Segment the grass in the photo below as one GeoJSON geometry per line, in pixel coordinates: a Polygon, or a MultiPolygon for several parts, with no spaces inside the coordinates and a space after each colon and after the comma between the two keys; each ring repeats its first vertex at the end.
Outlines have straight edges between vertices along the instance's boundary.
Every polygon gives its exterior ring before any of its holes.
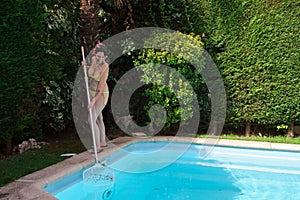
{"type": "MultiPolygon", "coordinates": [[[[222,139],[237,140],[258,141],[259,142],[266,142],[279,143],[296,144],[300,144],[300,137],[292,138],[291,138],[284,136],[276,136],[272,137],[260,136],[255,136],[247,137],[243,136],[229,135],[222,135],[218,138],[222,139]]],[[[208,136],[202,135],[198,137],[202,137],[201,138],[207,137],[208,136]]]]}
{"type": "Polygon", "coordinates": [[[0,160],[0,187],[21,177],[39,170],[59,162],[67,158],[59,156],[64,153],[79,153],[84,151],[85,149],[81,143],[79,139],[66,137],[67,138],[50,141],[49,145],[45,145],[42,149],[30,150],[18,155],[11,156],[7,158],[0,160]]]}

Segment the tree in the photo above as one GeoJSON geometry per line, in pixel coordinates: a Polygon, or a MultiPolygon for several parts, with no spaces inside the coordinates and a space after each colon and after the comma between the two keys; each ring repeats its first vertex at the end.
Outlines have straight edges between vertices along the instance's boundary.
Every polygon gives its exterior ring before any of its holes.
{"type": "Polygon", "coordinates": [[[84,45],[85,49],[86,52],[90,52],[97,42],[99,35],[100,23],[99,16],[98,16],[100,8],[99,1],[97,0],[80,0],[80,19],[81,17],[80,24],[81,38],[84,45]]]}

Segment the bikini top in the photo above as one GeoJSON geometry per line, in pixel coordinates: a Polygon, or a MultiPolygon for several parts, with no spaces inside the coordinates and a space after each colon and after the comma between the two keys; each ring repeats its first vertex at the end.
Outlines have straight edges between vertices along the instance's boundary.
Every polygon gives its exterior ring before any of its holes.
{"type": "Polygon", "coordinates": [[[101,70],[99,73],[95,73],[93,74],[90,69],[91,69],[91,67],[88,71],[88,73],[89,77],[93,79],[98,82],[100,81],[101,74],[101,70]]]}

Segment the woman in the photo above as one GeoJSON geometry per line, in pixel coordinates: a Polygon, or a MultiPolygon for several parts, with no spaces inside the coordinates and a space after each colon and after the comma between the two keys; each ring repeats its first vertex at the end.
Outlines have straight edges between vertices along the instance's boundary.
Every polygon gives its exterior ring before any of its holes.
{"type": "Polygon", "coordinates": [[[97,151],[100,151],[102,147],[108,146],[105,139],[105,127],[104,125],[102,111],[106,105],[108,100],[109,94],[108,86],[106,82],[108,77],[109,71],[109,66],[105,60],[108,57],[104,55],[105,47],[102,43],[98,43],[93,51],[92,60],[92,65],[88,68],[89,84],[91,101],[87,108],[92,108],[93,121],[94,125],[95,136],[96,144],[97,151]]]}

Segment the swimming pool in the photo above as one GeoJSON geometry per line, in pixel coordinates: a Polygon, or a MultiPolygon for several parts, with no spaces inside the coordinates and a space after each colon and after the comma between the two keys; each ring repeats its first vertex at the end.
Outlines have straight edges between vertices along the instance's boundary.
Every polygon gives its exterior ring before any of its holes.
{"type": "Polygon", "coordinates": [[[192,144],[173,163],[172,156],[186,148],[186,144],[182,143],[152,142],[138,142],[125,147],[125,151],[118,151],[106,158],[108,166],[114,169],[115,183],[109,194],[103,196],[101,188],[94,189],[88,188],[82,183],[82,170],[72,174],[43,188],[57,198],[62,200],[69,199],[109,199],[114,200],[118,199],[127,200],[131,199],[146,200],[164,200],[168,199],[177,200],[182,200],[189,199],[193,200],[204,199],[276,199],[300,199],[300,152],[227,147],[215,146],[211,152],[205,157],[199,157],[199,153],[203,147],[201,144],[192,144]]]}

